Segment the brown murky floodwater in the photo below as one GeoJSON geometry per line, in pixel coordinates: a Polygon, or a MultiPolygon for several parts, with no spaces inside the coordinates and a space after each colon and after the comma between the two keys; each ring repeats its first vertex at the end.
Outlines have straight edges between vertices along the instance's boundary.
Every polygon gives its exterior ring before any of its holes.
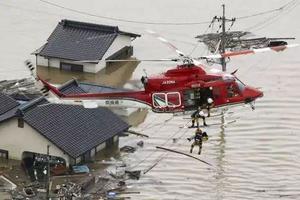
{"type": "MultiPolygon", "coordinates": [[[[300,199],[300,89],[300,67],[299,47],[279,53],[272,52],[253,56],[234,58],[228,65],[229,72],[238,69],[237,76],[250,85],[261,88],[264,92],[264,97],[258,100],[254,112],[248,106],[233,108],[225,112],[224,117],[215,117],[207,120],[209,140],[203,144],[202,155],[192,154],[210,163],[211,167],[191,158],[155,149],[158,145],[188,153],[191,144],[185,139],[194,133],[183,126],[190,121],[181,116],[174,116],[167,114],[155,114],[150,111],[143,123],[133,129],[137,131],[149,135],[148,139],[131,136],[121,140],[121,145],[129,145],[136,146],[137,141],[144,140],[144,148],[138,148],[137,153],[121,156],[133,169],[150,170],[137,181],[130,181],[132,191],[139,191],[141,194],[131,195],[132,199],[140,200],[157,199],[229,199],[300,199]]],[[[20,0],[0,1],[1,46],[0,79],[11,79],[30,75],[23,66],[23,61],[29,57],[32,52],[43,44],[58,22],[63,18],[107,24],[118,25],[124,30],[143,34],[145,29],[153,29],[166,37],[183,51],[191,53],[197,41],[193,38],[207,29],[208,24],[202,24],[186,26],[169,26],[134,24],[123,22],[116,22],[72,12],[51,6],[38,0],[30,1],[20,0]]],[[[277,8],[290,1],[286,0],[260,1],[256,0],[248,1],[230,0],[220,1],[214,0],[210,1],[148,0],[138,0],[122,1],[118,0],[98,1],[50,0],[63,6],[88,12],[97,15],[102,15],[132,20],[174,22],[195,22],[210,21],[212,17],[221,13],[220,3],[226,2],[228,17],[244,16],[277,8]]],[[[280,37],[300,37],[299,14],[300,5],[293,9],[274,12],[266,15],[237,20],[232,30],[250,30],[259,36],[280,37]]],[[[172,57],[176,54],[147,34],[134,41],[135,57],[148,59],[172,57]]],[[[117,86],[125,84],[123,80],[140,78],[144,69],[150,74],[159,73],[174,65],[173,63],[140,63],[133,73],[134,67],[113,75],[108,75],[112,85],[117,86]]],[[[207,53],[200,44],[191,55],[198,56],[207,53]]],[[[134,113],[133,119],[144,120],[138,113],[134,113]]],[[[89,79],[82,76],[82,80],[89,79]]],[[[299,38],[294,42],[299,43],[299,38]]]]}

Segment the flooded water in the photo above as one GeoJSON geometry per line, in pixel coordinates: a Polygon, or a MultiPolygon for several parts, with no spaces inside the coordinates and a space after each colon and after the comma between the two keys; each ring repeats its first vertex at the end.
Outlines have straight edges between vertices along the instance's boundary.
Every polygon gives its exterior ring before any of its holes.
{"type": "MultiPolygon", "coordinates": [[[[237,76],[246,83],[264,90],[264,97],[256,102],[254,112],[247,106],[233,108],[225,112],[224,117],[214,117],[207,120],[210,125],[206,129],[210,139],[203,144],[202,154],[198,156],[195,151],[194,156],[211,163],[212,167],[194,159],[156,149],[157,145],[188,153],[191,144],[185,139],[193,134],[193,130],[186,128],[190,120],[180,116],[149,113],[143,123],[133,129],[151,136],[147,139],[131,136],[122,140],[120,144],[135,146],[138,141],[143,140],[145,145],[133,154],[123,155],[123,159],[131,163],[132,169],[140,169],[148,172],[138,181],[131,181],[132,191],[140,191],[138,195],[131,195],[132,199],[236,199],[297,199],[300,195],[300,91],[299,87],[300,83],[300,49],[296,48],[278,53],[273,52],[245,57],[233,58],[228,65],[228,72],[238,69],[237,76]]],[[[183,51],[189,53],[194,49],[196,43],[195,36],[205,32],[209,24],[203,24],[184,26],[170,26],[139,24],[112,21],[82,14],[49,5],[38,0],[27,1],[23,0],[0,1],[0,22],[2,26],[0,34],[0,49],[1,53],[0,66],[0,79],[22,78],[29,75],[22,63],[27,58],[35,59],[30,54],[44,43],[58,22],[63,18],[107,24],[118,25],[123,30],[144,34],[145,29],[151,29],[163,35],[183,51]]],[[[257,0],[247,1],[230,0],[220,1],[215,0],[202,2],[194,0],[187,1],[171,0],[160,1],[156,0],[136,0],[122,1],[118,0],[96,1],[50,0],[62,6],[87,12],[91,14],[133,20],[152,22],[197,22],[210,21],[213,16],[221,14],[221,4],[226,3],[228,17],[237,17],[250,15],[272,9],[276,9],[289,2],[300,2],[283,0],[261,1],[257,0]]],[[[237,20],[232,30],[245,30],[254,31],[258,36],[279,37],[298,37],[294,43],[300,43],[300,26],[298,22],[300,7],[291,8],[265,15],[237,20]]],[[[147,34],[134,41],[135,58],[148,59],[172,57],[176,54],[147,34]]],[[[172,63],[139,63],[130,79],[140,79],[144,68],[149,75],[161,72],[175,65],[172,63]]],[[[200,56],[207,53],[200,44],[191,55],[200,56]]],[[[112,77],[115,85],[121,85],[119,74],[112,77]]]]}

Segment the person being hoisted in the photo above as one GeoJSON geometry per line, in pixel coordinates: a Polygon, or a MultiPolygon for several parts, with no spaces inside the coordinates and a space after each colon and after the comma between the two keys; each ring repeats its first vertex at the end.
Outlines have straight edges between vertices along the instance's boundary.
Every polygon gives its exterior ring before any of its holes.
{"type": "Polygon", "coordinates": [[[207,126],[205,119],[205,114],[201,109],[201,107],[199,107],[194,113],[193,112],[191,116],[192,120],[192,126],[191,124],[190,128],[194,128],[195,126],[195,121],[197,125],[197,128],[199,128],[199,118],[202,118],[203,122],[203,126],[207,126]]]}
{"type": "Polygon", "coordinates": [[[197,129],[194,136],[190,138],[187,138],[189,142],[190,141],[193,139],[194,139],[193,143],[191,145],[190,153],[194,152],[193,151],[193,149],[195,145],[199,146],[199,150],[198,153],[200,156],[202,148],[202,143],[204,139],[207,140],[208,138],[207,133],[205,132],[201,132],[203,131],[199,128],[197,128],[197,129]]]}

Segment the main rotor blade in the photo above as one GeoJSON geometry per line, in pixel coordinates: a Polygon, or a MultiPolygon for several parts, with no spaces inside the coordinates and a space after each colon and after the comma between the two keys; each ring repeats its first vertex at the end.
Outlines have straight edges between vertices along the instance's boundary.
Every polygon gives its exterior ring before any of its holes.
{"type": "Polygon", "coordinates": [[[214,59],[230,57],[242,55],[246,55],[250,54],[261,53],[269,51],[275,51],[277,52],[282,51],[288,48],[291,48],[299,46],[299,44],[291,44],[289,45],[285,45],[270,47],[254,49],[238,51],[228,52],[222,53],[224,54],[219,54],[204,56],[203,56],[198,59],[214,59]]]}
{"type": "Polygon", "coordinates": [[[74,63],[91,63],[108,62],[140,62],[144,61],[149,62],[161,62],[168,61],[177,62],[181,60],[176,58],[171,58],[169,59],[124,59],[108,60],[87,60],[71,61],[74,63]]]}
{"type": "Polygon", "coordinates": [[[181,59],[176,59],[177,58],[173,59],[144,59],[128,60],[124,59],[116,60],[103,60],[106,62],[161,62],[168,61],[177,62],[181,59]]]}
{"type": "Polygon", "coordinates": [[[168,46],[173,50],[180,56],[182,57],[186,55],[187,54],[185,54],[181,51],[174,45],[166,39],[161,36],[157,33],[151,30],[146,30],[148,33],[152,35],[159,40],[168,46]]]}

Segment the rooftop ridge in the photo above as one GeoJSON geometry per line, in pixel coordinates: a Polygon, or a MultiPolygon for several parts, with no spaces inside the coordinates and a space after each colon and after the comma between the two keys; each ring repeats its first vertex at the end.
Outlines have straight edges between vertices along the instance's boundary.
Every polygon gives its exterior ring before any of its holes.
{"type": "Polygon", "coordinates": [[[98,24],[83,22],[76,21],[65,19],[64,19],[58,24],[60,24],[64,27],[71,27],[75,28],[86,29],[98,31],[112,33],[119,33],[119,29],[118,26],[113,26],[98,24]]]}
{"type": "Polygon", "coordinates": [[[19,110],[22,112],[26,112],[31,109],[35,108],[37,106],[45,103],[49,103],[45,98],[44,96],[40,97],[39,97],[29,102],[19,106],[19,110]]]}

